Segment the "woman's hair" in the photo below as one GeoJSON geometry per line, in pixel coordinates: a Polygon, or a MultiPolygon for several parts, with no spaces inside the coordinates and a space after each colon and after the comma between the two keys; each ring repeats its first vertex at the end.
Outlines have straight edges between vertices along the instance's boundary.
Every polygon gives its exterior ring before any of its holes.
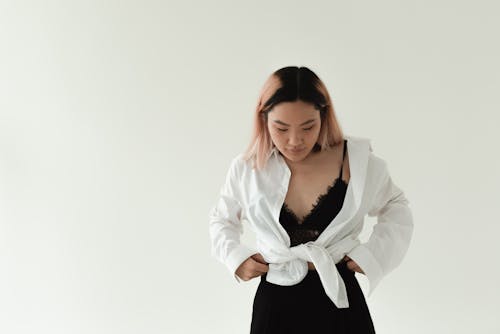
{"type": "Polygon", "coordinates": [[[304,102],[313,104],[320,113],[321,121],[321,127],[318,140],[313,150],[327,150],[343,141],[343,132],[337,120],[332,102],[329,94],[325,85],[315,73],[306,67],[289,66],[280,69],[271,74],[264,84],[259,95],[257,105],[255,111],[253,133],[251,141],[248,147],[244,153],[244,160],[252,160],[254,168],[261,169],[265,166],[270,153],[274,146],[267,127],[268,114],[274,106],[282,102],[293,102],[299,100],[304,102]]]}

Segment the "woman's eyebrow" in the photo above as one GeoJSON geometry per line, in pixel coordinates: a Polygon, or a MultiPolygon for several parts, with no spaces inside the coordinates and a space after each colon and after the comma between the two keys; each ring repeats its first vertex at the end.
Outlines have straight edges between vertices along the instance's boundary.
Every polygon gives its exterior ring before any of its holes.
{"type": "MultiPolygon", "coordinates": [[[[273,122],[286,126],[288,126],[290,125],[282,121],[278,120],[273,120],[273,122]]],[[[312,119],[308,120],[300,124],[300,126],[305,125],[307,124],[315,121],[315,119],[312,119]]]]}

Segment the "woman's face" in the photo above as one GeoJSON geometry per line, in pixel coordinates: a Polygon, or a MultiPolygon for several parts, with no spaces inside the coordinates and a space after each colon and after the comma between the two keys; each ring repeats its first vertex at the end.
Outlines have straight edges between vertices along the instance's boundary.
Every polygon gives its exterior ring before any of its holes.
{"type": "Polygon", "coordinates": [[[302,160],[309,155],[317,141],[321,127],[321,120],[319,110],[315,109],[314,105],[299,100],[292,102],[283,102],[276,105],[272,109],[268,114],[268,120],[267,125],[272,140],[274,144],[285,157],[292,161],[298,161],[302,160]]]}

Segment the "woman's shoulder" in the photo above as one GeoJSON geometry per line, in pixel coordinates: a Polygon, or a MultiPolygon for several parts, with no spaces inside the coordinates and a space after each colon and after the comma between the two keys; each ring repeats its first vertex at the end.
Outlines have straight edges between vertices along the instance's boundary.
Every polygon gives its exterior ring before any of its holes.
{"type": "Polygon", "coordinates": [[[239,153],[234,156],[233,157],[230,162],[230,169],[235,173],[241,176],[242,175],[246,174],[247,169],[248,170],[252,170],[252,165],[251,160],[247,160],[244,153],[239,153]]]}
{"type": "Polygon", "coordinates": [[[261,185],[271,182],[275,182],[273,180],[277,175],[282,173],[282,167],[276,155],[272,154],[269,156],[267,160],[261,168],[257,168],[255,158],[253,157],[249,157],[244,153],[237,153],[232,159],[231,164],[232,168],[237,175],[241,182],[255,182],[261,185]]]}
{"type": "Polygon", "coordinates": [[[344,139],[347,140],[348,143],[352,145],[364,145],[368,147],[371,152],[372,150],[371,138],[362,136],[346,135],[344,135],[344,139]]]}
{"type": "Polygon", "coordinates": [[[244,153],[237,153],[231,160],[231,165],[234,165],[234,167],[241,168],[246,162],[244,158],[244,153]]]}
{"type": "Polygon", "coordinates": [[[368,155],[368,170],[371,174],[380,178],[384,178],[388,176],[389,171],[388,170],[388,165],[386,159],[375,149],[373,147],[370,142],[370,145],[368,155]]]}
{"type": "Polygon", "coordinates": [[[352,147],[357,149],[364,153],[360,154],[359,156],[362,160],[366,153],[367,154],[368,164],[368,168],[379,173],[384,171],[386,167],[386,162],[384,158],[380,156],[374,148],[373,141],[370,137],[362,136],[344,135],[344,137],[352,147]]]}

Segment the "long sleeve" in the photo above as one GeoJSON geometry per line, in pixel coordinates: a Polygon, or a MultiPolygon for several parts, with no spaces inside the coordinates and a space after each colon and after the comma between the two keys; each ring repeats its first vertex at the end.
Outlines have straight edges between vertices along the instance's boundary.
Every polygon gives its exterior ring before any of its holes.
{"type": "Polygon", "coordinates": [[[368,212],[368,216],[377,216],[377,221],[367,242],[360,244],[350,251],[347,255],[359,265],[367,277],[369,284],[369,291],[368,295],[369,297],[382,278],[398,266],[399,266],[408,250],[413,232],[413,218],[412,213],[408,205],[409,203],[402,190],[393,182],[384,160],[384,171],[380,182],[372,205],[368,212]]]}
{"type": "Polygon", "coordinates": [[[216,204],[209,210],[209,233],[211,241],[211,255],[226,266],[232,276],[234,276],[237,282],[240,283],[240,278],[236,275],[236,271],[240,264],[256,252],[240,242],[240,237],[243,232],[243,225],[240,219],[242,210],[240,192],[240,179],[237,166],[237,162],[238,156],[231,161],[231,162],[225,181],[220,190],[220,194],[216,204]]]}

